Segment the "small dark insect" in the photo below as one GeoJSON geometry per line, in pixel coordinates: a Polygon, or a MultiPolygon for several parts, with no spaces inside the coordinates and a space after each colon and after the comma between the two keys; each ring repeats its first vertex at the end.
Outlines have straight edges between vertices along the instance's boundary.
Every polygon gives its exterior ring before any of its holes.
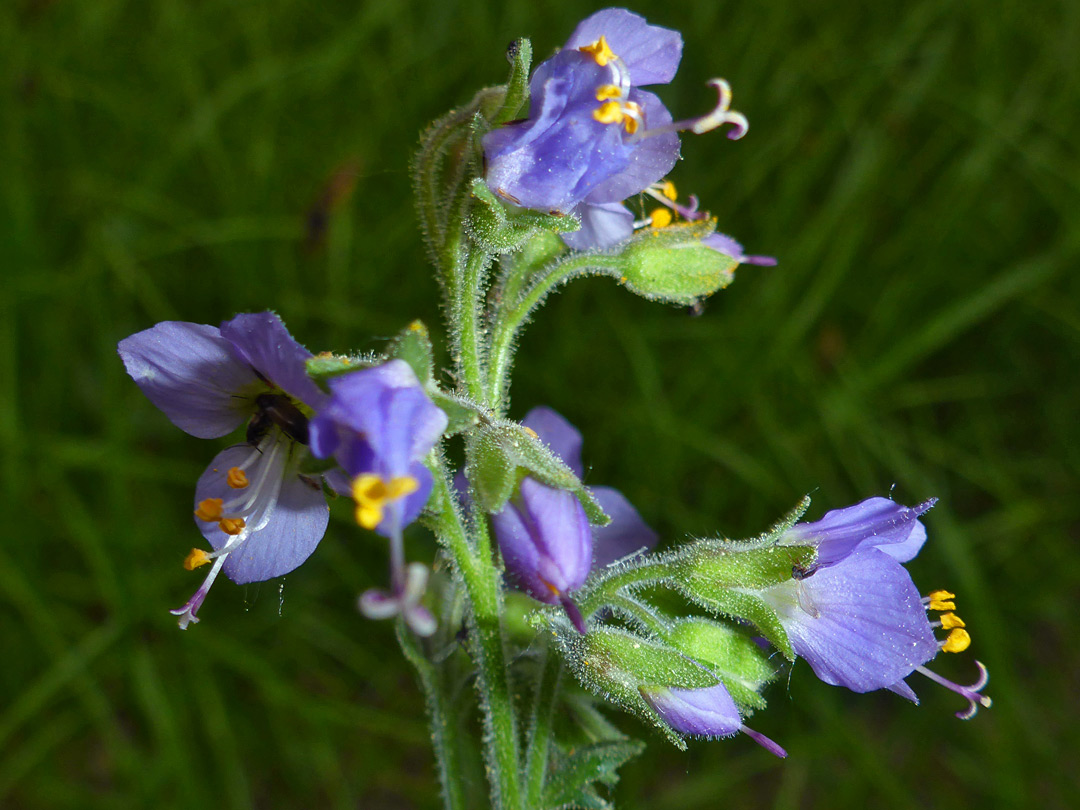
{"type": "Polygon", "coordinates": [[[794,565],[792,571],[792,578],[800,581],[810,577],[817,571],[817,566],[812,564],[809,568],[805,568],[799,565],[794,565]]]}
{"type": "Polygon", "coordinates": [[[309,440],[308,419],[293,403],[287,395],[276,393],[263,393],[254,398],[257,409],[248,426],[246,433],[246,441],[255,446],[269,431],[275,425],[291,438],[303,444],[307,444],[309,440]]]}

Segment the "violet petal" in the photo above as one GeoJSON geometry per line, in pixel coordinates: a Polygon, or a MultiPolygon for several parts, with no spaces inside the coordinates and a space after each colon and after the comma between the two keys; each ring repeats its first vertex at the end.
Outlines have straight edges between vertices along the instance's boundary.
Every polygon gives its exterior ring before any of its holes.
{"type": "Polygon", "coordinates": [[[118,350],[127,371],[143,392],[177,427],[198,438],[216,438],[231,433],[254,412],[253,398],[262,387],[254,372],[236,357],[215,326],[167,320],[118,342],[118,350]]]}

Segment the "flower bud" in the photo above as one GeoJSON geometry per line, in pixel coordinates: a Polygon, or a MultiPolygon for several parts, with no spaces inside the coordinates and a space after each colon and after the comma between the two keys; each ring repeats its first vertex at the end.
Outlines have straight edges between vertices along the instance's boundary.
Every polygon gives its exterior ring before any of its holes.
{"type": "Polygon", "coordinates": [[[702,225],[680,225],[659,229],[651,229],[630,243],[622,254],[622,284],[632,292],[645,298],[688,305],[729,285],[733,279],[738,261],[702,243],[702,225]]]}

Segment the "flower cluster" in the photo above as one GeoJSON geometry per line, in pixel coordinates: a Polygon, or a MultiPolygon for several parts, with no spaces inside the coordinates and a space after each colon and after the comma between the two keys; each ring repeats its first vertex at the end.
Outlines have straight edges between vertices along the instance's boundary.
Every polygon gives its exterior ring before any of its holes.
{"type": "Polygon", "coordinates": [[[682,36],[676,31],[648,24],[643,18],[624,9],[605,9],[581,22],[561,50],[535,70],[530,81],[529,117],[490,132],[482,139],[487,164],[486,181],[492,192],[516,206],[574,215],[581,220],[581,229],[562,237],[574,249],[608,248],[632,235],[635,218],[622,202],[656,185],[674,166],[679,157],[679,131],[704,132],[732,123],[729,138],[738,139],[749,129],[745,117],[730,110],[731,92],[726,82],[716,78],[709,83],[719,93],[716,107],[704,116],[675,122],[660,98],[641,87],[669,83],[675,76],[682,54],[682,36]]]}

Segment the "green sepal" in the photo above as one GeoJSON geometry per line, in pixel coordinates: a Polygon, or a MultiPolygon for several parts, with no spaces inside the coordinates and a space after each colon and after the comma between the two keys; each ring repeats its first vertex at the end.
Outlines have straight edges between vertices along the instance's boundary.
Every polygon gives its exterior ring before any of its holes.
{"type": "Polygon", "coordinates": [[[672,225],[662,228],[647,228],[639,232],[621,252],[622,284],[630,291],[645,298],[683,305],[689,305],[729,285],[734,277],[734,271],[738,264],[736,260],[703,244],[702,239],[714,232],[714,223],[710,221],[672,225]]]}
{"type": "Polygon", "coordinates": [[[537,436],[519,424],[504,420],[498,420],[470,433],[466,445],[466,473],[478,502],[486,512],[495,513],[502,509],[523,477],[530,475],[549,486],[574,492],[581,503],[590,522],[596,525],[605,525],[611,521],[594,497],[565,463],[547,448],[537,436]]]}
{"type": "Polygon", "coordinates": [[[432,342],[426,325],[419,320],[415,320],[389,342],[386,352],[387,359],[401,359],[410,366],[421,384],[426,390],[432,384],[434,375],[434,363],[432,342]]]}
{"type": "Polygon", "coordinates": [[[710,667],[720,678],[733,698],[744,712],[764,708],[766,704],[759,691],[778,674],[765,653],[745,632],[730,625],[695,617],[677,620],[667,639],[673,646],[710,667]]]}
{"type": "Polygon", "coordinates": [[[516,119],[529,100],[529,77],[533,52],[531,42],[528,38],[521,38],[512,42],[507,50],[507,57],[510,63],[510,73],[501,103],[494,112],[481,108],[493,127],[501,125],[516,119]]]}
{"type": "Polygon", "coordinates": [[[689,546],[679,554],[676,562],[679,580],[708,594],[713,588],[761,590],[791,579],[795,570],[807,570],[816,556],[816,549],[811,546],[782,546],[776,544],[755,548],[749,544],[719,540],[699,540],[689,546]]]}
{"type": "Polygon", "coordinates": [[[471,207],[466,225],[470,237],[490,253],[506,253],[516,251],[539,232],[561,233],[577,231],[580,227],[580,221],[573,216],[562,214],[551,214],[524,208],[509,208],[492,193],[482,178],[475,178],[471,185],[471,193],[477,204],[471,207]]]}
{"type": "Polygon", "coordinates": [[[604,741],[577,748],[566,754],[556,749],[553,767],[545,782],[541,806],[546,810],[562,810],[566,808],[582,808],[586,810],[605,810],[611,807],[610,803],[600,797],[593,786],[598,782],[612,788],[618,781],[617,770],[629,760],[640,755],[645,750],[645,744],[635,740],[624,739],[604,741]]]}
{"type": "Polygon", "coordinates": [[[481,418],[482,408],[466,398],[458,394],[446,392],[432,385],[427,391],[429,397],[448,416],[448,425],[443,435],[447,437],[467,432],[478,424],[481,418]]]}
{"type": "Polygon", "coordinates": [[[355,356],[335,355],[327,353],[310,357],[306,361],[306,370],[309,377],[319,385],[325,388],[327,381],[331,378],[362,369],[371,367],[379,364],[382,360],[373,354],[368,354],[355,356]]]}
{"type": "Polygon", "coordinates": [[[549,613],[549,624],[555,635],[556,645],[568,668],[586,689],[619,705],[657,728],[678,748],[685,749],[686,745],[682,738],[661,720],[642,696],[641,688],[676,688],[693,689],[714,686],[720,679],[708,669],[667,643],[656,639],[648,639],[620,628],[604,626],[591,628],[588,634],[582,636],[561,616],[549,613]]]}

